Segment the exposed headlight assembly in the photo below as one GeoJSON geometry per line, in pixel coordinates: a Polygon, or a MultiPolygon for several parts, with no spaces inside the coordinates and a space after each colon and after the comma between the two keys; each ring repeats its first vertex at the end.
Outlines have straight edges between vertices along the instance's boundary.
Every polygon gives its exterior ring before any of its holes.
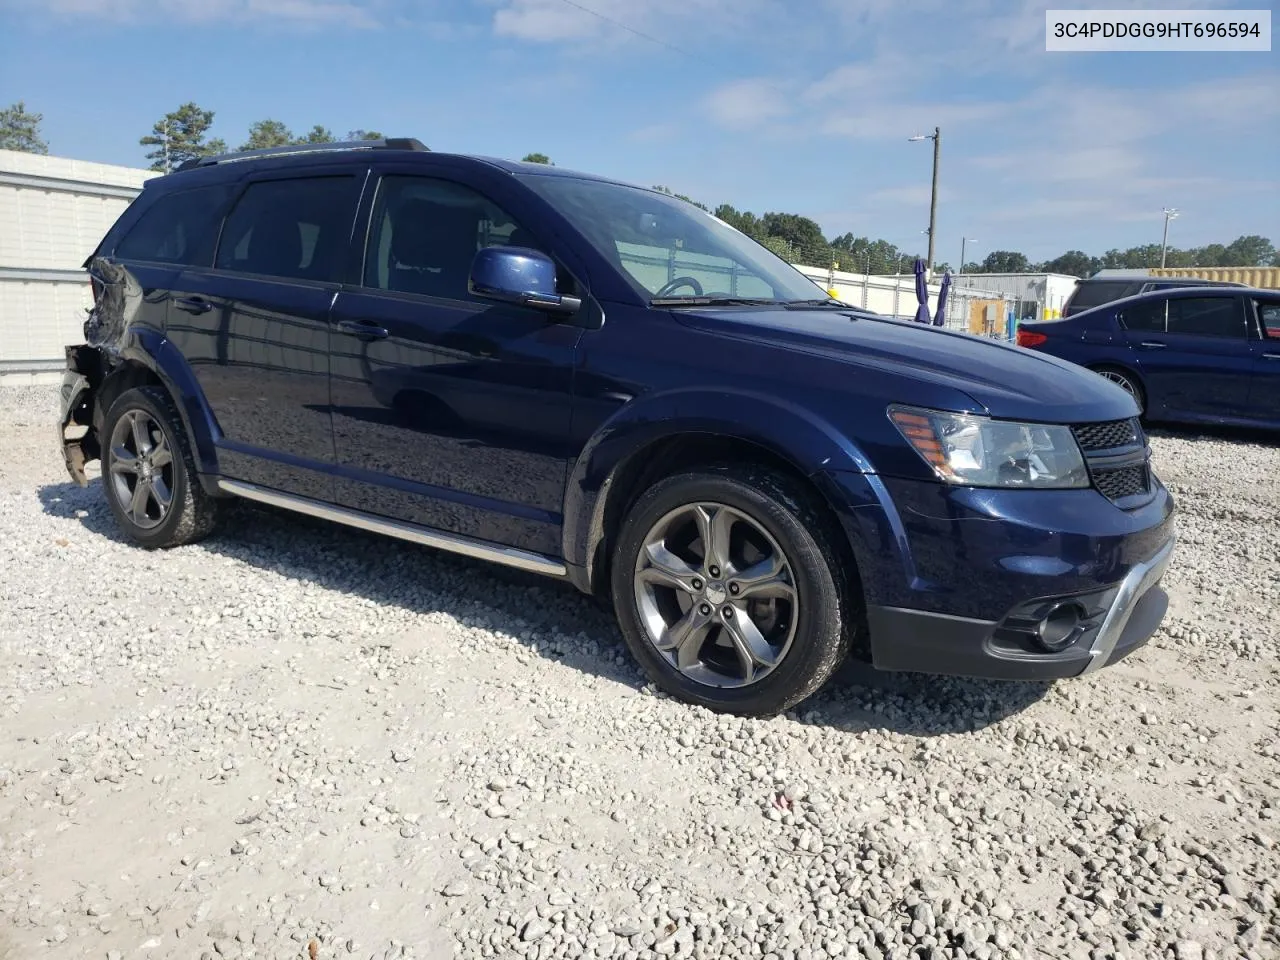
{"type": "Polygon", "coordinates": [[[1043,488],[1064,489],[1090,487],[1090,479],[1083,456],[1070,428],[1066,426],[994,420],[986,417],[895,405],[888,409],[889,417],[909,443],[943,481],[954,484],[981,487],[1043,488]]]}

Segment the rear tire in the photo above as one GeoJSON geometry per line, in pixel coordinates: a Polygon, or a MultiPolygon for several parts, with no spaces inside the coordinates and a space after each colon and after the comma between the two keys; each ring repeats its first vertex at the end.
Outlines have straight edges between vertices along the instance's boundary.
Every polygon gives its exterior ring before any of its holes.
{"type": "Polygon", "coordinates": [[[1141,385],[1133,375],[1114,367],[1100,367],[1093,368],[1095,372],[1119,386],[1133,397],[1139,408],[1140,416],[1145,416],[1146,412],[1145,394],[1141,385]]]}
{"type": "Polygon", "coordinates": [[[203,490],[198,481],[190,446],[177,411],[167,392],[158,386],[150,385],[127,390],[116,399],[105,416],[102,433],[102,479],[107,502],[123,532],[136,543],[150,549],[167,548],[198,541],[211,533],[216,523],[217,501],[203,490]]]}
{"type": "Polygon", "coordinates": [[[629,649],[654,683],[675,698],[716,711],[749,716],[771,716],[789,709],[818,690],[846,658],[860,616],[856,589],[829,532],[833,526],[821,502],[798,482],[764,467],[722,464],[667,477],[639,496],[624,520],[612,564],[611,585],[615,611],[629,649]]]}

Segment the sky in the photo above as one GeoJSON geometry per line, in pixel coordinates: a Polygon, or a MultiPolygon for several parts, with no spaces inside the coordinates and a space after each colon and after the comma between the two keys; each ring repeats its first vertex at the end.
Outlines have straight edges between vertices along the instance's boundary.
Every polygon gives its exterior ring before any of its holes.
{"type": "MultiPolygon", "coordinates": [[[[1092,254],[1160,241],[1165,206],[1178,209],[1169,244],[1183,248],[1258,233],[1280,243],[1280,53],[1046,53],[1044,4],[971,0],[454,0],[0,0],[0,105],[20,100],[44,117],[42,129],[53,156],[146,167],[140,139],[162,115],[189,100],[216,112],[212,133],[237,147],[255,120],[274,117],[300,133],[319,123],[342,135],[357,127],[419,138],[434,150],[513,158],[542,151],[557,164],[648,186],[660,183],[713,207],[726,201],[741,210],[793,212],[816,219],[830,238],[850,231],[923,252],[927,239],[933,143],[907,137],[942,129],[936,260],[957,263],[963,236],[969,261],[998,249],[1022,251],[1035,262],[1075,248],[1092,254]]],[[[1225,8],[1249,4],[1162,0],[1133,6],[1225,8]]]]}

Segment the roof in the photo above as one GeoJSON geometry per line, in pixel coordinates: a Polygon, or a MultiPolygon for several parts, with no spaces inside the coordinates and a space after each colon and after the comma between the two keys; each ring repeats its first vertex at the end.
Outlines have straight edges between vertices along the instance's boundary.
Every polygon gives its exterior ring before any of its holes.
{"type": "Polygon", "coordinates": [[[191,159],[178,166],[173,173],[212,168],[249,161],[269,160],[288,161],[295,158],[310,159],[320,156],[328,158],[338,154],[373,151],[403,155],[429,155],[435,158],[459,159],[486,164],[513,174],[529,174],[599,181],[625,186],[636,186],[606,177],[557,167],[553,165],[518,161],[474,155],[444,153],[432,151],[416,138],[386,138],[381,140],[350,141],[314,144],[295,144],[255,150],[241,151],[191,159]]]}

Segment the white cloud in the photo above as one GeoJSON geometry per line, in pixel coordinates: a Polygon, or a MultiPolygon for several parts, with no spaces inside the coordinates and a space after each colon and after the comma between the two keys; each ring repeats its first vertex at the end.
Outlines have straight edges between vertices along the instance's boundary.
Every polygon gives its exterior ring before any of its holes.
{"type": "Polygon", "coordinates": [[[695,39],[733,34],[752,23],[754,17],[768,9],[772,0],[582,0],[484,0],[490,5],[496,5],[493,21],[494,32],[500,36],[540,43],[566,43],[588,39],[647,43],[655,50],[664,46],[680,52],[691,53],[681,41],[686,34],[695,39]]]}
{"type": "Polygon", "coordinates": [[[732,82],[713,90],[703,101],[704,107],[714,122],[728,128],[749,129],[766,121],[789,114],[790,110],[787,96],[766,79],[749,79],[732,82]]]}
{"type": "Polygon", "coordinates": [[[144,18],[150,21],[203,24],[218,22],[236,22],[281,23],[299,26],[317,26],[336,25],[351,28],[372,28],[379,25],[377,5],[335,0],[44,0],[40,5],[5,2],[4,6],[27,8],[27,13],[68,17],[91,15],[102,20],[131,22],[144,18]]]}

